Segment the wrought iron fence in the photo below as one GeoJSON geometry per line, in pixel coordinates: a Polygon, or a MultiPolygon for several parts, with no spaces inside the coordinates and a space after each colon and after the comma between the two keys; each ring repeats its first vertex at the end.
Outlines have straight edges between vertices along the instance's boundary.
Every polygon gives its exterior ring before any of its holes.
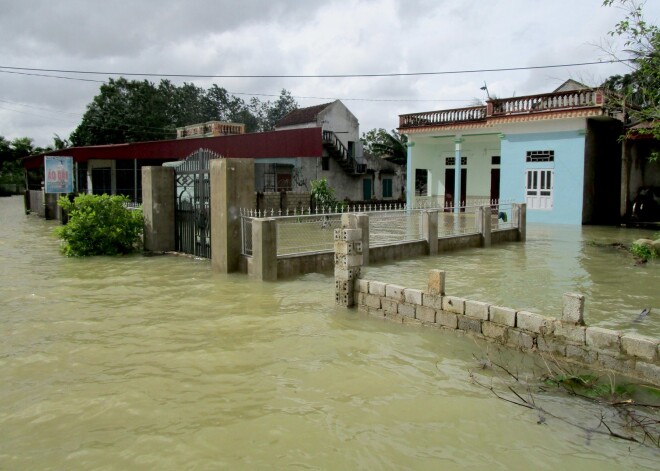
{"type": "Polygon", "coordinates": [[[241,216],[241,254],[243,255],[252,256],[252,222],[253,218],[248,216],[241,216]]]}

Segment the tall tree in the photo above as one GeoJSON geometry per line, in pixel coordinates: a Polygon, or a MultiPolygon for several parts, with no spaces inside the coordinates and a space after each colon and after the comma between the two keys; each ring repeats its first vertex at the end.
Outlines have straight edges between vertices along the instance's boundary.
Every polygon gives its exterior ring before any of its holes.
{"type": "Polygon", "coordinates": [[[604,84],[621,96],[625,108],[633,122],[648,121],[650,124],[648,128],[635,131],[643,133],[652,134],[656,139],[660,139],[660,30],[657,25],[649,24],[644,17],[643,7],[645,3],[637,0],[604,0],[603,6],[617,6],[623,10],[625,15],[623,20],[616,24],[610,35],[623,37],[631,70],[628,74],[610,77],[604,84]]]}
{"type": "Polygon", "coordinates": [[[270,130],[274,129],[275,125],[279,120],[292,111],[298,109],[298,105],[296,101],[289,91],[282,89],[279,98],[273,103],[268,103],[266,115],[266,130],[270,130]]]}

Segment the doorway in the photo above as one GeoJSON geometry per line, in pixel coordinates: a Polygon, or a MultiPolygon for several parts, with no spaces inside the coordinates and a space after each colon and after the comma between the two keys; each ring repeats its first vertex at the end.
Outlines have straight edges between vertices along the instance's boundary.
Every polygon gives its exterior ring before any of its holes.
{"type": "Polygon", "coordinates": [[[370,178],[366,178],[364,179],[363,180],[363,201],[370,201],[372,198],[372,182],[370,178]]]}
{"type": "Polygon", "coordinates": [[[500,168],[492,168],[491,171],[490,194],[491,203],[496,204],[498,203],[500,196],[500,168]]]}
{"type": "MultiPolygon", "coordinates": [[[[454,206],[455,196],[455,169],[445,169],[445,208],[454,206]]],[[[466,192],[467,172],[467,168],[461,168],[461,180],[460,201],[457,202],[459,206],[465,206],[466,200],[466,192]]],[[[465,208],[461,208],[461,212],[465,212],[465,208]]]]}

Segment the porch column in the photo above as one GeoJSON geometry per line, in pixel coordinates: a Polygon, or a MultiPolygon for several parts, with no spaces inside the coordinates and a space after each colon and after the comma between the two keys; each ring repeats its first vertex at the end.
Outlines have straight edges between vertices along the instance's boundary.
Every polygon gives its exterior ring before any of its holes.
{"type": "Polygon", "coordinates": [[[460,213],[461,197],[460,199],[461,191],[461,156],[462,144],[463,140],[461,135],[457,135],[454,141],[455,143],[455,167],[454,200],[454,213],[460,213]]]}
{"type": "Polygon", "coordinates": [[[412,157],[412,148],[414,145],[413,141],[406,144],[407,150],[407,157],[406,194],[406,203],[408,208],[412,208],[414,204],[415,190],[415,170],[412,157]]]}

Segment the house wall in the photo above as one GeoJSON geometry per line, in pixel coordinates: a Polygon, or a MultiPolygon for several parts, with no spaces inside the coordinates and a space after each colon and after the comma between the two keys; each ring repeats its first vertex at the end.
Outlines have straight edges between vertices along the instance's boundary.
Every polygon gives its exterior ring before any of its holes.
{"type": "Polygon", "coordinates": [[[356,117],[340,102],[336,101],[319,113],[317,125],[328,131],[333,131],[342,143],[347,147],[349,141],[359,143],[359,123],[356,117]]]}
{"type": "MultiPolygon", "coordinates": [[[[414,144],[409,150],[409,159],[411,163],[408,170],[408,199],[414,197],[415,187],[415,174],[417,169],[428,169],[428,183],[426,196],[437,196],[442,198],[446,195],[445,175],[447,168],[455,169],[455,166],[446,166],[446,158],[455,158],[455,142],[456,136],[452,135],[437,136],[430,140],[420,140],[410,139],[414,144]]],[[[461,156],[467,158],[467,164],[460,167],[467,170],[466,193],[467,198],[490,198],[491,169],[499,167],[491,165],[491,157],[500,155],[499,136],[470,135],[462,135],[461,156]]]]}
{"type": "Polygon", "coordinates": [[[543,132],[520,134],[505,134],[501,143],[501,167],[500,198],[518,201],[525,201],[526,169],[554,169],[553,205],[551,210],[533,210],[528,205],[527,212],[528,221],[534,222],[570,224],[582,224],[583,186],[585,166],[585,137],[581,129],[571,131],[543,132]],[[554,150],[554,162],[526,163],[526,152],[537,150],[554,150]]]}

